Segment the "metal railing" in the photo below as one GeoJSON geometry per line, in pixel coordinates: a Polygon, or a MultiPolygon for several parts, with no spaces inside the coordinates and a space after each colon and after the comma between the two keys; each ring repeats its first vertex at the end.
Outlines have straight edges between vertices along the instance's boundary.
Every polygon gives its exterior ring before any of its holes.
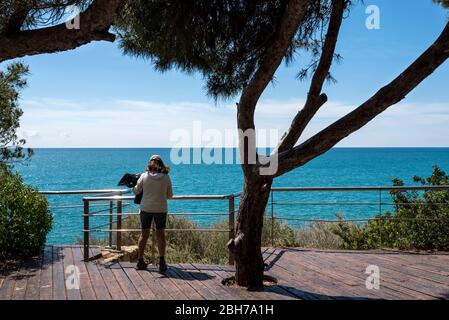
{"type": "MultiPolygon", "coordinates": [[[[344,221],[349,222],[366,222],[380,219],[373,216],[374,213],[381,214],[385,208],[401,205],[414,205],[409,203],[395,203],[383,201],[382,195],[387,191],[410,191],[449,190],[449,186],[379,186],[375,187],[273,187],[270,194],[270,199],[265,213],[271,220],[271,243],[274,247],[274,227],[275,221],[300,222],[319,222],[332,223],[344,221]],[[290,209],[288,215],[279,215],[275,212],[280,208],[299,207],[361,207],[365,206],[376,207],[376,212],[372,212],[371,217],[338,220],[313,217],[304,217],[304,214],[299,214],[290,209]],[[315,193],[318,192],[334,192],[338,193],[359,192],[368,192],[375,193],[376,201],[284,201],[278,200],[275,194],[286,193],[315,193]]],[[[83,198],[83,205],[50,206],[54,208],[83,208],[83,225],[84,259],[89,261],[90,233],[108,233],[109,246],[113,248],[113,233],[116,241],[115,246],[118,251],[122,248],[122,232],[140,232],[142,229],[122,229],[124,216],[138,215],[138,212],[123,212],[124,207],[131,207],[135,196],[129,195],[130,189],[111,189],[107,190],[80,190],[58,191],[42,191],[43,195],[88,195],[83,198]],[[91,217],[109,217],[108,221],[99,225],[91,226],[91,217]],[[91,208],[99,209],[94,212],[91,208]]],[[[227,232],[230,240],[235,236],[235,200],[240,197],[241,193],[235,193],[226,195],[192,195],[174,196],[173,201],[196,201],[200,200],[211,201],[227,201],[227,212],[194,212],[170,213],[171,216],[228,216],[228,229],[199,228],[193,229],[165,229],[169,232],[180,231],[227,232]]],[[[153,224],[151,232],[151,249],[154,262],[155,246],[155,232],[153,224]]],[[[234,257],[229,253],[229,263],[234,264],[234,257]]],[[[449,206],[447,202],[433,205],[449,206]]],[[[324,216],[321,211],[320,217],[324,216]]],[[[383,216],[381,219],[388,219],[383,216]]],[[[426,218],[418,218],[422,220],[426,218]]]]}
{"type": "MultiPolygon", "coordinates": [[[[329,223],[348,222],[366,222],[378,220],[400,220],[420,221],[422,220],[431,221],[440,220],[433,218],[412,218],[380,217],[373,217],[374,213],[381,215],[386,207],[395,208],[399,206],[415,206],[424,204],[389,202],[384,202],[382,196],[385,191],[391,192],[394,191],[421,191],[438,190],[449,191],[449,185],[442,185],[438,186],[377,186],[355,187],[273,187],[270,193],[269,208],[267,208],[271,221],[271,245],[274,246],[274,224],[276,220],[314,223],[319,222],[329,223]],[[345,218],[337,219],[312,218],[302,217],[294,217],[295,213],[290,213],[289,216],[276,216],[276,206],[330,206],[334,207],[357,206],[377,206],[377,212],[373,211],[371,217],[363,218],[343,219],[345,218]],[[281,193],[284,192],[288,193],[295,192],[303,193],[306,192],[335,192],[339,193],[356,192],[375,192],[377,195],[377,201],[284,201],[275,201],[274,193],[281,193]]],[[[432,205],[441,206],[449,206],[449,203],[432,203],[432,205]]],[[[380,240],[383,235],[379,235],[380,240]]]]}
{"type": "MultiPolygon", "coordinates": [[[[98,195],[83,198],[83,206],[84,210],[83,215],[83,229],[84,257],[85,261],[89,261],[90,233],[109,233],[109,242],[112,247],[112,234],[116,234],[116,249],[121,251],[122,243],[121,233],[126,232],[141,232],[141,229],[122,229],[123,220],[123,216],[130,216],[141,214],[137,212],[123,212],[123,201],[134,201],[134,196],[124,196],[129,190],[117,194],[113,192],[108,194],[98,195]],[[109,217],[109,222],[91,227],[90,217],[100,217],[98,216],[109,217]],[[91,207],[97,202],[103,202],[105,201],[109,202],[110,206],[108,210],[99,210],[91,212],[91,207]]],[[[185,195],[175,196],[169,201],[196,201],[201,200],[212,201],[216,200],[227,201],[228,205],[226,213],[216,212],[207,213],[203,212],[199,213],[195,212],[170,213],[170,216],[228,216],[228,229],[197,228],[193,229],[184,228],[180,229],[168,228],[164,230],[168,232],[178,231],[227,232],[230,239],[234,238],[235,228],[235,198],[239,196],[238,194],[231,194],[229,195],[185,195]]],[[[153,222],[151,229],[151,244],[152,260],[155,261],[155,250],[156,244],[155,227],[153,222]]],[[[234,264],[234,258],[230,250],[228,260],[229,264],[234,264]]]]}

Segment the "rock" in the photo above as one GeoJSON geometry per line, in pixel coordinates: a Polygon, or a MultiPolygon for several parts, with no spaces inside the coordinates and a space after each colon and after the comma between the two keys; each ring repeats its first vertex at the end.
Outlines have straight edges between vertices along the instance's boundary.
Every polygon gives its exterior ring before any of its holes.
{"type": "Polygon", "coordinates": [[[102,249],[101,252],[101,256],[98,260],[97,258],[96,261],[105,263],[122,261],[125,262],[133,262],[137,261],[138,253],[138,246],[134,245],[132,246],[122,246],[121,250],[120,251],[112,249],[106,248],[102,249]]]}

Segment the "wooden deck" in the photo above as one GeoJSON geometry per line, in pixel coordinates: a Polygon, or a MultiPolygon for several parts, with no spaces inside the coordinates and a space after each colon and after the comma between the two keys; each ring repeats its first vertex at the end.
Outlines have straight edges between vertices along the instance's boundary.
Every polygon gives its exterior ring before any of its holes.
{"type": "MultiPolygon", "coordinates": [[[[2,268],[0,275],[0,299],[40,299],[44,300],[115,299],[119,300],[134,299],[264,299],[387,299],[449,299],[449,253],[423,254],[389,252],[329,251],[264,248],[267,274],[278,278],[278,284],[256,291],[251,291],[241,288],[222,286],[221,280],[232,275],[234,269],[229,266],[194,264],[183,264],[171,265],[166,275],[161,275],[153,265],[144,271],[135,271],[133,263],[100,264],[92,262],[86,263],[82,262],[82,249],[77,246],[47,246],[40,259],[29,261],[16,268],[2,268]],[[365,282],[368,276],[365,272],[368,265],[378,266],[380,273],[380,290],[366,288],[365,282]],[[71,272],[65,273],[70,265],[76,265],[80,272],[80,289],[69,289],[66,285],[66,281],[71,272]]],[[[99,248],[92,248],[92,254],[99,254],[99,248]]]]}

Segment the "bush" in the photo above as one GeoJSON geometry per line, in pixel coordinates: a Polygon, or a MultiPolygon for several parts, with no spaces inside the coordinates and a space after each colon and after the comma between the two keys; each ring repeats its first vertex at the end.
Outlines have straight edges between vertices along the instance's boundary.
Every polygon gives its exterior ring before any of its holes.
{"type": "Polygon", "coordinates": [[[317,221],[310,225],[310,226],[299,228],[295,230],[295,245],[299,247],[305,248],[324,249],[337,249],[341,247],[343,240],[337,235],[333,232],[333,228],[332,223],[317,221]]]}
{"type": "MultiPolygon", "coordinates": [[[[371,249],[381,247],[385,247],[401,249],[444,250],[449,250],[449,190],[444,190],[430,190],[422,192],[412,191],[392,191],[391,196],[395,207],[394,212],[388,212],[376,216],[376,220],[371,221],[362,226],[352,224],[341,221],[335,226],[333,232],[343,239],[342,249],[371,249]]],[[[426,179],[414,176],[413,181],[425,186],[449,185],[449,176],[437,166],[434,166],[432,175],[426,179]]],[[[404,186],[403,181],[395,178],[392,183],[396,186],[404,186]]]]}
{"type": "Polygon", "coordinates": [[[0,165],[0,259],[12,259],[23,258],[38,254],[45,244],[47,235],[52,226],[52,216],[49,210],[46,198],[38,193],[36,189],[24,183],[20,175],[12,173],[10,169],[4,165],[0,165]]]}
{"type": "MultiPolygon", "coordinates": [[[[216,264],[227,264],[229,252],[226,246],[229,239],[229,232],[191,231],[167,231],[166,236],[167,245],[166,252],[167,263],[193,263],[216,264]]],[[[287,225],[275,221],[274,226],[274,242],[275,246],[290,246],[294,245],[294,231],[287,225]]],[[[168,215],[167,229],[199,229],[198,224],[184,216],[168,215]]],[[[262,237],[262,246],[271,246],[271,220],[266,219],[264,225],[262,237]]],[[[133,232],[122,233],[122,245],[136,245],[139,237],[139,233],[133,232]]],[[[140,229],[140,219],[136,216],[129,216],[123,222],[122,227],[125,229],[140,229]]],[[[209,227],[215,229],[228,230],[228,221],[222,221],[209,227]]],[[[151,260],[151,238],[147,245],[145,255],[148,260],[151,260]]],[[[94,240],[90,242],[102,245],[105,245],[105,240],[94,240]]],[[[115,243],[115,234],[112,241],[115,243]]],[[[158,257],[157,250],[156,248],[156,257],[158,257]]],[[[82,243],[81,239],[77,242],[82,243]]]]}

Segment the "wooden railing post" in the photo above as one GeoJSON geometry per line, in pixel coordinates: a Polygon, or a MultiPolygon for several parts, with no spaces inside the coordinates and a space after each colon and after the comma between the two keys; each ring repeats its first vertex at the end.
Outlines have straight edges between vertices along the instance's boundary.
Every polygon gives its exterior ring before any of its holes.
{"type": "Polygon", "coordinates": [[[271,189],[271,246],[274,247],[274,193],[271,189]]]}
{"type": "Polygon", "coordinates": [[[116,242],[117,250],[121,250],[122,239],[121,235],[122,223],[122,202],[123,201],[119,200],[117,202],[117,229],[116,238],[117,244],[116,242]]]}
{"type": "Polygon", "coordinates": [[[89,210],[89,201],[83,199],[84,205],[84,214],[83,218],[84,222],[84,228],[83,232],[84,236],[84,244],[83,242],[84,248],[84,261],[88,262],[89,258],[89,210]]]}
{"type": "MultiPolygon", "coordinates": [[[[234,195],[233,195],[229,197],[229,209],[228,207],[229,213],[229,220],[228,218],[229,224],[229,239],[234,239],[235,235],[235,221],[234,202],[235,198],[234,195]]],[[[229,265],[234,265],[234,257],[233,253],[229,250],[229,265]]]]}
{"type": "MultiPolygon", "coordinates": [[[[113,228],[113,201],[109,201],[109,215],[110,213],[109,220],[109,229],[112,230],[113,228]]],[[[112,247],[112,232],[109,232],[109,247],[112,247]]]]}

